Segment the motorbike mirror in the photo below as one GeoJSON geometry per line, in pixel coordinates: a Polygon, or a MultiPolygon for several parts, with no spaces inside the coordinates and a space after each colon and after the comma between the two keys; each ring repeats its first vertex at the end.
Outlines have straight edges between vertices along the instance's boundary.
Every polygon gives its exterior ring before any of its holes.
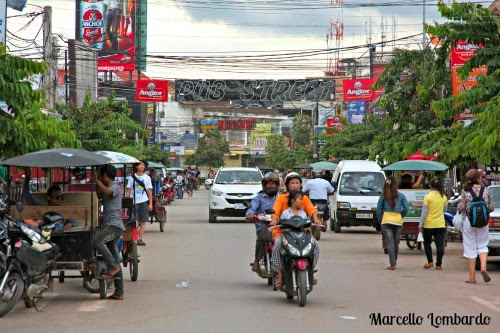
{"type": "Polygon", "coordinates": [[[274,209],[270,208],[269,208],[265,210],[265,214],[274,214],[275,213],[274,209]]]}

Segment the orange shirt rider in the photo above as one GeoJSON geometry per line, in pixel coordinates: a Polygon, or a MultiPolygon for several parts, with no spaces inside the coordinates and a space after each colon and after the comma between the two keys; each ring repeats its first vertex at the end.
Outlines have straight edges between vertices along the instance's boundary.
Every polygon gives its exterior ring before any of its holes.
{"type": "MultiPolygon", "coordinates": [[[[272,216],[271,226],[275,226],[278,222],[282,212],[289,208],[288,205],[288,193],[278,195],[272,209],[276,212],[272,216]]],[[[285,181],[287,192],[300,190],[302,185],[302,180],[297,173],[292,173],[286,176],[285,181]]],[[[314,224],[321,224],[317,216],[315,207],[307,196],[304,196],[302,207],[306,214],[314,219],[314,224]]],[[[272,234],[273,241],[282,234],[282,230],[279,228],[274,228],[272,234]]]]}

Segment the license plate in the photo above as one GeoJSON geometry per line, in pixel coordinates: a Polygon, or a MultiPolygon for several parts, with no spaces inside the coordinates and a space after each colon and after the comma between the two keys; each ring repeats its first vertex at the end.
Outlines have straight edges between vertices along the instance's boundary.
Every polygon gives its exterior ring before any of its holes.
{"type": "Polygon", "coordinates": [[[373,218],[373,214],[356,214],[356,218],[363,219],[369,219],[373,218]]]}
{"type": "Polygon", "coordinates": [[[246,208],[244,204],[240,203],[236,203],[235,205],[234,203],[234,208],[237,209],[244,209],[246,208]]]}

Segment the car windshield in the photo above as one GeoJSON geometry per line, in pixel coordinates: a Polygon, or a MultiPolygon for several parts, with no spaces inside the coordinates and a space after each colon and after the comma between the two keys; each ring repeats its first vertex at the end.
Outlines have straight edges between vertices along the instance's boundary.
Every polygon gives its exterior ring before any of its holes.
{"type": "Polygon", "coordinates": [[[339,184],[339,194],[344,195],[358,195],[377,196],[381,194],[384,178],[383,174],[379,172],[347,172],[343,174],[339,184]]]}
{"type": "Polygon", "coordinates": [[[225,171],[221,171],[219,172],[215,181],[216,184],[260,184],[261,182],[262,176],[260,172],[256,170],[257,171],[239,170],[229,170],[225,171]]]}
{"type": "Polygon", "coordinates": [[[491,196],[493,200],[495,209],[500,207],[500,187],[490,187],[489,190],[491,196]]]}

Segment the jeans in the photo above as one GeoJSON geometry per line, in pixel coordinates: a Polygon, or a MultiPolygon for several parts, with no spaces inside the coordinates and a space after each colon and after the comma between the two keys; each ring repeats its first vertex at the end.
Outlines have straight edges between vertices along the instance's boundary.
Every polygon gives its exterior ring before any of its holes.
{"type": "Polygon", "coordinates": [[[431,244],[432,237],[434,236],[434,241],[436,248],[436,266],[441,266],[442,262],[442,259],[444,255],[444,240],[446,228],[423,228],[424,248],[427,259],[427,262],[431,263],[433,262],[433,258],[431,244]]]}
{"type": "Polygon", "coordinates": [[[118,38],[117,40],[118,33],[118,29],[120,21],[120,17],[122,13],[121,9],[115,8],[107,8],[105,20],[106,22],[105,30],[107,37],[111,44],[111,51],[118,51],[118,38]]]}
{"type": "MultiPolygon", "coordinates": [[[[117,244],[123,232],[121,228],[114,226],[111,226],[103,228],[94,235],[94,246],[99,252],[103,257],[108,269],[111,270],[115,268],[120,265],[120,260],[118,248],[117,244]]],[[[120,266],[120,271],[114,278],[115,294],[123,296],[124,292],[123,287],[123,274],[120,266]]]]}
{"type": "Polygon", "coordinates": [[[259,230],[256,241],[255,252],[255,259],[258,260],[263,256],[265,243],[266,241],[271,242],[272,242],[272,233],[268,228],[264,227],[259,230]]]}
{"type": "Polygon", "coordinates": [[[396,264],[399,250],[399,244],[402,227],[397,225],[387,223],[383,223],[381,226],[383,235],[384,235],[387,248],[389,256],[390,266],[395,268],[396,264]]]}

